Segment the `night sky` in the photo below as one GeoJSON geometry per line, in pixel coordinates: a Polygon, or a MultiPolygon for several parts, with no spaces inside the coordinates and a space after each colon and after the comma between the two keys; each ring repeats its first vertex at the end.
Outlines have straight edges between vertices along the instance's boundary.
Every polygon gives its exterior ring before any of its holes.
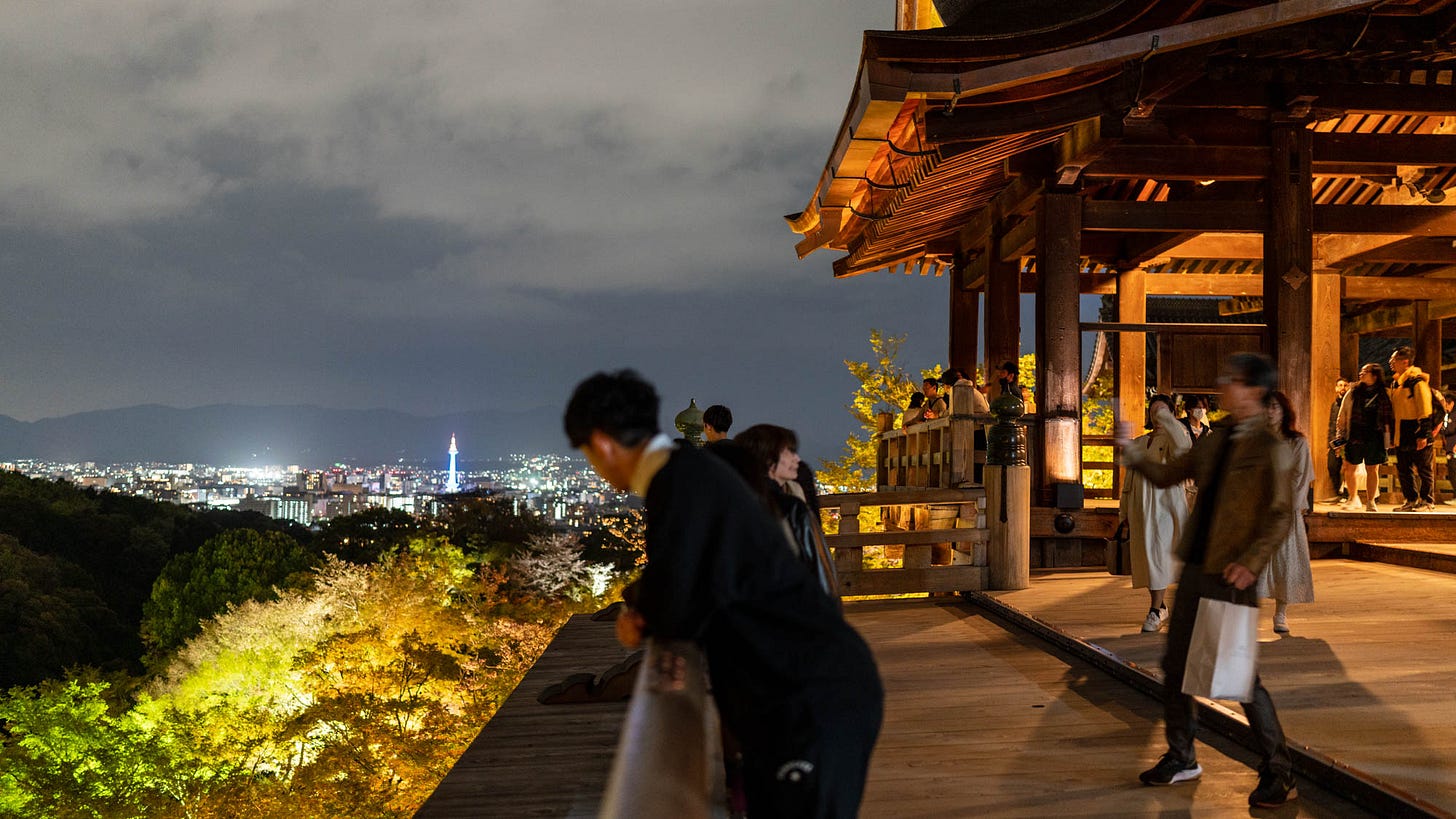
{"type": "Polygon", "coordinates": [[[0,413],[24,420],[147,403],[186,407],[218,403],[380,407],[430,415],[478,409],[541,407],[542,424],[559,429],[560,409],[575,382],[596,369],[634,366],[660,386],[665,422],[690,399],[731,405],[741,425],[769,420],[799,429],[810,457],[832,456],[853,423],[844,408],[855,385],[841,361],[867,356],[870,327],[911,335],[902,364],[911,369],[944,362],[947,280],[875,274],[834,282],[829,250],[798,262],[783,215],[802,209],[824,164],[851,92],[863,29],[892,27],[892,0],[517,2],[451,0],[353,4],[295,0],[128,2],[10,3],[0,13],[0,375],[0,413]]]}

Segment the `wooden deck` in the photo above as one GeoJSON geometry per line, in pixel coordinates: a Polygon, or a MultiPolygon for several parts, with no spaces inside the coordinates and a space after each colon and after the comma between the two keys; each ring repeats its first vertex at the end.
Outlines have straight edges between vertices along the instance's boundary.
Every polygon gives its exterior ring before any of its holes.
{"type": "MultiPolygon", "coordinates": [[[[1456,813],[1456,699],[1450,695],[1456,660],[1448,649],[1456,632],[1456,582],[1447,574],[1397,566],[1344,560],[1323,560],[1314,562],[1316,603],[1290,607],[1291,634],[1280,638],[1269,630],[1273,612],[1266,606],[1260,662],[1263,679],[1274,698],[1291,744],[1301,744],[1389,783],[1449,813],[1456,813]]],[[[991,593],[995,598],[1156,673],[1164,635],[1138,631],[1147,603],[1146,591],[1130,589],[1129,580],[1096,572],[1039,576],[1028,590],[991,593]]]]}
{"type": "MultiPolygon", "coordinates": [[[[868,817],[1224,816],[1248,815],[1247,796],[1255,781],[1252,756],[1222,739],[1199,752],[1205,775],[1197,784],[1165,788],[1144,787],[1135,778],[1163,752],[1160,703],[1085,663],[1048,649],[1045,643],[963,603],[901,600],[853,604],[848,616],[874,647],[886,688],[886,719],[872,764],[862,815],[868,817]]],[[[1365,811],[1302,781],[1300,802],[1275,816],[1366,816],[1365,811]]]]}
{"type": "MultiPolygon", "coordinates": [[[[960,599],[917,599],[850,603],[847,615],[875,649],[887,691],[886,719],[867,787],[863,816],[1247,816],[1246,798],[1255,781],[1250,753],[1214,734],[1199,754],[1206,776],[1196,785],[1149,789],[1137,783],[1136,774],[1156,760],[1163,747],[1158,700],[960,599]]],[[[1451,576],[1355,561],[1327,560],[1315,562],[1318,603],[1292,609],[1293,636],[1267,642],[1262,665],[1292,742],[1307,744],[1448,809],[1456,807],[1456,704],[1448,692],[1454,660],[1445,651],[1456,625],[1451,576]]],[[[626,656],[614,643],[610,624],[574,618],[418,815],[426,817],[523,816],[593,816],[600,798],[625,708],[622,704],[540,706],[535,699],[540,690],[574,672],[600,672],[626,656]]],[[[1138,632],[1146,597],[1123,578],[1085,571],[1036,577],[1030,590],[994,593],[998,599],[1155,669],[1164,636],[1138,632]]],[[[1275,816],[1364,816],[1364,810],[1304,780],[1299,803],[1275,816]]]]}
{"type": "Polygon", "coordinates": [[[564,625],[553,642],[416,815],[421,818],[530,817],[596,817],[627,706],[625,702],[606,704],[540,705],[535,698],[542,690],[574,673],[602,673],[629,654],[616,642],[613,622],[594,622],[587,616],[574,616],[564,625]]]}

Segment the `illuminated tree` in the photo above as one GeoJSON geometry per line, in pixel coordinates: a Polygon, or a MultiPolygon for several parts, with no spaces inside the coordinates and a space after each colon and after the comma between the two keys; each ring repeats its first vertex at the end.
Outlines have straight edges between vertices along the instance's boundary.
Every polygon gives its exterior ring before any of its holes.
{"type": "Polygon", "coordinates": [[[373,563],[385,554],[399,550],[411,540],[424,534],[429,527],[425,522],[400,510],[377,507],[355,514],[335,518],[326,523],[311,545],[312,550],[317,553],[329,553],[354,563],[373,563]]]}
{"type": "MultiPolygon", "coordinates": [[[[823,461],[817,477],[821,484],[832,489],[859,491],[872,489],[876,460],[877,413],[887,411],[893,414],[892,428],[900,428],[902,411],[920,384],[898,364],[897,358],[906,336],[886,336],[875,328],[870,333],[871,361],[860,362],[844,360],[849,371],[860,383],[847,408],[862,428],[862,434],[852,434],[846,440],[843,457],[835,461],[823,461]]],[[[921,372],[921,378],[939,378],[941,367],[937,366],[921,372]]]]}

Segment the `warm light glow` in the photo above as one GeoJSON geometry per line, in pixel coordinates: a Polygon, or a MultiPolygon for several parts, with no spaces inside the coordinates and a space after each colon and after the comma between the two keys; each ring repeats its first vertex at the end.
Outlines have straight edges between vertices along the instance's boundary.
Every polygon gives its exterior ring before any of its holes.
{"type": "Polygon", "coordinates": [[[1053,482],[1081,483],[1081,471],[1079,418],[1052,417],[1044,420],[1046,445],[1045,458],[1049,479],[1053,482]]]}

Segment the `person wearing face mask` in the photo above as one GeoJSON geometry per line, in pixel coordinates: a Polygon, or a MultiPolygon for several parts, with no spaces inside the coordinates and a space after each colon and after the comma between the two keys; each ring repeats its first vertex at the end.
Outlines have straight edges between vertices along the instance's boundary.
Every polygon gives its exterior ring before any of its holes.
{"type": "Polygon", "coordinates": [[[1210,431],[1207,421],[1208,407],[1208,399],[1202,396],[1189,396],[1185,400],[1186,417],[1181,420],[1190,437],[1191,441],[1195,443],[1210,431]]]}

